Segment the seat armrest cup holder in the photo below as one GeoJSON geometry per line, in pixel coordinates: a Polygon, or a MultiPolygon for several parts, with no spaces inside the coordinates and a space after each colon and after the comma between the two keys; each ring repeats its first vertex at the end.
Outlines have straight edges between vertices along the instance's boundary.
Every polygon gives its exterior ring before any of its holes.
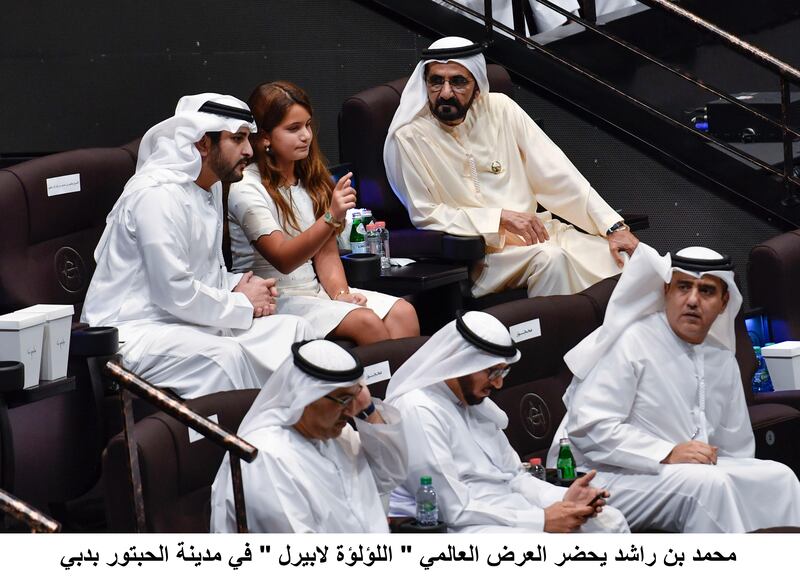
{"type": "Polygon", "coordinates": [[[6,393],[18,391],[24,389],[24,363],[17,361],[0,361],[0,395],[6,393]]]}
{"type": "Polygon", "coordinates": [[[380,275],[381,271],[380,258],[376,255],[368,253],[362,253],[356,254],[351,253],[341,257],[348,283],[358,285],[377,279],[380,275]]]}
{"type": "Polygon", "coordinates": [[[87,357],[110,356],[116,353],[119,348],[119,340],[118,329],[115,327],[89,327],[81,329],[75,330],[71,333],[70,348],[70,355],[74,356],[87,357]]]}

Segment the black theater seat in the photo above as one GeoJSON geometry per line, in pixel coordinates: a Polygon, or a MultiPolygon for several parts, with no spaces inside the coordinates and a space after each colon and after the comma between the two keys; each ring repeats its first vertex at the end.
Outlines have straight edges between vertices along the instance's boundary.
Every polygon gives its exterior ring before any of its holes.
{"type": "MultiPolygon", "coordinates": [[[[224,456],[225,450],[206,438],[190,441],[190,428],[161,411],[141,419],[134,425],[133,432],[139,459],[147,532],[205,533],[209,531],[211,486],[224,456]]],[[[116,532],[135,532],[136,528],[131,486],[123,434],[118,434],[112,439],[103,455],[104,483],[106,495],[109,530],[116,532]]],[[[234,434],[259,392],[254,389],[221,392],[204,396],[183,402],[190,409],[205,417],[216,416],[219,425],[234,434]]]]}
{"type": "MultiPolygon", "coordinates": [[[[106,216],[134,171],[136,161],[122,148],[95,148],[77,150],[41,157],[0,170],[0,314],[38,303],[71,304],[75,307],[75,321],[79,318],[88,285],[95,267],[93,253],[104,227],[106,216]]],[[[63,503],[88,491],[99,477],[104,425],[99,410],[99,401],[88,378],[87,357],[92,355],[89,336],[84,332],[82,337],[73,337],[70,351],[81,350],[80,356],[71,355],[69,374],[78,377],[76,387],[54,395],[33,396],[37,400],[13,405],[7,416],[13,438],[13,477],[0,475],[19,497],[46,511],[52,503],[63,503]]],[[[116,351],[115,329],[112,338],[103,342],[116,351]]],[[[0,445],[8,445],[7,438],[0,445]]]]}

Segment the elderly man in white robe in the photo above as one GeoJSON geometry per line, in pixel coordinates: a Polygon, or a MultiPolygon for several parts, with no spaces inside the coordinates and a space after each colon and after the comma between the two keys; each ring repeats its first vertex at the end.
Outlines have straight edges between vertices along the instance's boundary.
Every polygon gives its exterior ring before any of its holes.
{"type": "Polygon", "coordinates": [[[106,227],[94,254],[97,266],[84,303],[82,321],[94,326],[117,326],[124,365],[157,386],[167,387],[187,399],[217,391],[245,388],[260,388],[287,355],[293,342],[315,336],[310,326],[298,316],[275,315],[275,282],[251,274],[231,274],[226,269],[222,253],[222,182],[239,181],[252,152],[247,135],[257,129],[246,103],[230,96],[208,93],[180,98],[174,116],[152,127],[141,140],[136,171],[106,220],[106,227]]]}
{"type": "MultiPolygon", "coordinates": [[[[598,469],[597,480],[614,494],[614,505],[623,512],[634,530],[655,529],[680,532],[745,532],[767,527],[800,525],[800,485],[794,473],[783,464],[753,458],[755,445],[735,353],[734,320],[742,302],[729,259],[707,248],[686,248],[672,258],[659,256],[651,247],[640,245],[624,272],[610,299],[604,323],[564,357],[575,378],[564,396],[567,411],[558,436],[568,436],[579,468],[598,469]]],[[[550,449],[549,461],[554,462],[558,450],[556,443],[550,449]]]]}
{"type": "Polygon", "coordinates": [[[579,530],[594,532],[624,532],[629,530],[623,516],[615,509],[603,506],[609,493],[589,485],[594,476],[593,472],[577,480],[567,489],[537,479],[523,469],[520,459],[503,432],[508,422],[507,416],[488,396],[492,390],[502,388],[503,378],[520,356],[504,324],[485,312],[467,312],[441,329],[399,368],[389,382],[386,399],[400,411],[409,448],[409,477],[391,494],[390,515],[398,517],[415,516],[415,492],[422,476],[430,476],[437,493],[440,518],[452,532],[568,532],[579,530]]]}
{"type": "MultiPolygon", "coordinates": [[[[352,354],[332,342],[317,340],[293,345],[293,357],[286,360],[262,390],[240,426],[238,434],[259,449],[255,462],[241,465],[248,524],[252,532],[346,532],[350,533],[389,532],[385,507],[388,502],[388,493],[405,478],[407,466],[406,444],[398,412],[387,404],[372,399],[365,383],[363,366],[352,354]],[[355,420],[357,432],[348,424],[349,417],[355,420]]],[[[234,532],[236,528],[230,465],[226,457],[213,484],[211,527],[212,532],[234,532]]]]}
{"type": "Polygon", "coordinates": [[[467,236],[482,236],[486,245],[486,257],[472,268],[472,294],[477,297],[515,287],[526,287],[529,296],[577,293],[602,279],[618,274],[624,263],[622,253],[632,253],[638,241],[618,213],[607,204],[553,142],[514,101],[501,93],[490,93],[481,46],[459,37],[446,37],[431,44],[406,85],[385,142],[384,159],[388,180],[416,227],[467,236]],[[551,211],[571,224],[552,218],[551,211]]]}

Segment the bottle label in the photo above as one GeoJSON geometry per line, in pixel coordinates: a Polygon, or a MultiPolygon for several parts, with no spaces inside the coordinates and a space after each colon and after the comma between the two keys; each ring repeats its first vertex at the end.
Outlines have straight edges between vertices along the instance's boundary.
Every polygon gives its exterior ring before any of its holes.
{"type": "Polygon", "coordinates": [[[575,473],[575,469],[571,466],[561,466],[557,468],[558,476],[559,480],[565,481],[574,480],[576,477],[575,473]]]}
{"type": "Polygon", "coordinates": [[[351,241],[351,253],[357,254],[360,253],[367,253],[367,245],[365,241],[351,241]]]}

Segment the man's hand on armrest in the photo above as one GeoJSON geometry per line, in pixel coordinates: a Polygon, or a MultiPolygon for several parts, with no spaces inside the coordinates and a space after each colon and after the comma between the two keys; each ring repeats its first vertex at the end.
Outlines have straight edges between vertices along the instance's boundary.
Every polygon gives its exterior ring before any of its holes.
{"type": "Polygon", "coordinates": [[[526,245],[531,245],[549,240],[549,235],[543,223],[539,218],[532,214],[503,209],[501,212],[500,223],[500,227],[509,232],[519,235],[524,241],[526,245]]]}
{"type": "Polygon", "coordinates": [[[255,275],[251,271],[244,274],[233,291],[243,293],[248,299],[253,307],[253,317],[256,318],[269,315],[274,314],[276,310],[275,298],[277,297],[277,290],[274,279],[263,279],[255,275]]]}

